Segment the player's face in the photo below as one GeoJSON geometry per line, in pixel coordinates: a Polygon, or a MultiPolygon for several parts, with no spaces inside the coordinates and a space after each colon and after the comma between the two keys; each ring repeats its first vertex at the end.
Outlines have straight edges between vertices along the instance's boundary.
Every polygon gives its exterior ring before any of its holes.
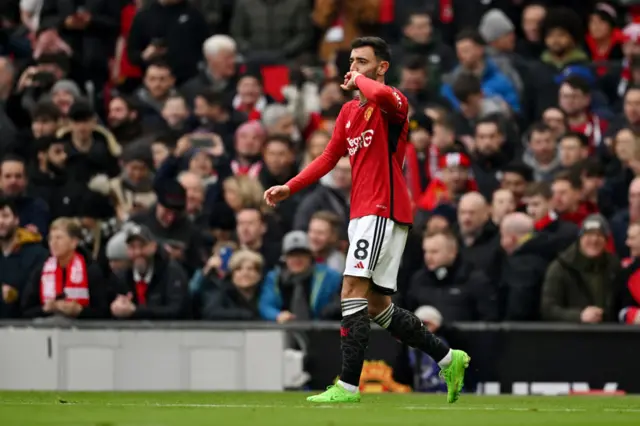
{"type": "Polygon", "coordinates": [[[373,48],[368,46],[356,48],[351,51],[350,62],[350,71],[355,71],[366,76],[367,77],[376,80],[380,76],[384,76],[389,66],[389,63],[385,61],[381,61],[376,58],[373,48]]]}

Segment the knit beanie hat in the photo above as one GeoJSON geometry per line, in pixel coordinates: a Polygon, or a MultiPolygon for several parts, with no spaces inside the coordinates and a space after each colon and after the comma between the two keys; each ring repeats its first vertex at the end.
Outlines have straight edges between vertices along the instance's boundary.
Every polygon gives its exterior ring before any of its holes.
{"type": "Polygon", "coordinates": [[[481,20],[479,27],[479,32],[487,44],[490,43],[516,30],[513,24],[504,12],[499,9],[491,9],[485,13],[481,20]]]}

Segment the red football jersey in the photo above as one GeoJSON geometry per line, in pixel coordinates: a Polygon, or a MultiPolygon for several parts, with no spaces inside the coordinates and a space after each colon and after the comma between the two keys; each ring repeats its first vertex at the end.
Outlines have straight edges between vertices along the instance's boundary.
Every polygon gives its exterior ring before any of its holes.
{"type": "Polygon", "coordinates": [[[366,101],[353,100],[344,105],[336,121],[333,137],[324,152],[297,176],[287,183],[293,194],[311,184],[330,171],[341,157],[349,155],[352,168],[352,185],[350,215],[351,219],[372,215],[388,218],[402,224],[411,224],[413,220],[411,201],[402,169],[407,144],[408,126],[408,102],[405,96],[395,89],[360,75],[355,82],[366,101]]]}

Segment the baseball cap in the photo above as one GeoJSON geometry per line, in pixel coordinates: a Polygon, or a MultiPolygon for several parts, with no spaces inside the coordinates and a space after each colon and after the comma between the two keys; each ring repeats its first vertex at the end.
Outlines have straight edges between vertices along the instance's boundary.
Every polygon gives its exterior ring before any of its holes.
{"type": "Polygon", "coordinates": [[[605,218],[600,214],[592,214],[587,217],[583,222],[580,231],[580,236],[584,235],[587,232],[595,231],[600,232],[607,237],[610,235],[610,228],[605,218]]]}
{"type": "Polygon", "coordinates": [[[426,130],[429,134],[433,134],[433,121],[430,117],[423,113],[418,112],[413,114],[410,119],[409,126],[410,131],[414,131],[420,129],[426,130]]]}
{"type": "Polygon", "coordinates": [[[295,251],[302,251],[311,252],[311,250],[307,234],[303,231],[291,231],[284,236],[282,247],[282,254],[285,255],[289,254],[295,251]]]}
{"type": "Polygon", "coordinates": [[[128,244],[135,240],[139,240],[146,243],[153,241],[154,237],[152,233],[149,228],[144,225],[138,224],[132,224],[126,228],[126,235],[125,242],[128,244]]]}
{"type": "Polygon", "coordinates": [[[560,74],[556,75],[555,80],[556,84],[562,84],[568,77],[572,76],[576,76],[581,78],[585,80],[590,86],[594,86],[596,79],[592,71],[588,67],[580,65],[570,65],[563,70],[560,74]]]}

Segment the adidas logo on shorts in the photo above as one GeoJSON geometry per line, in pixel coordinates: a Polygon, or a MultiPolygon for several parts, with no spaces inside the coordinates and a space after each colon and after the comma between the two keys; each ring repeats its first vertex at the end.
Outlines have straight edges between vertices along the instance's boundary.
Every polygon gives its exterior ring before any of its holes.
{"type": "Polygon", "coordinates": [[[361,261],[359,262],[355,265],[356,270],[357,269],[364,269],[364,265],[362,261],[361,261]]]}

